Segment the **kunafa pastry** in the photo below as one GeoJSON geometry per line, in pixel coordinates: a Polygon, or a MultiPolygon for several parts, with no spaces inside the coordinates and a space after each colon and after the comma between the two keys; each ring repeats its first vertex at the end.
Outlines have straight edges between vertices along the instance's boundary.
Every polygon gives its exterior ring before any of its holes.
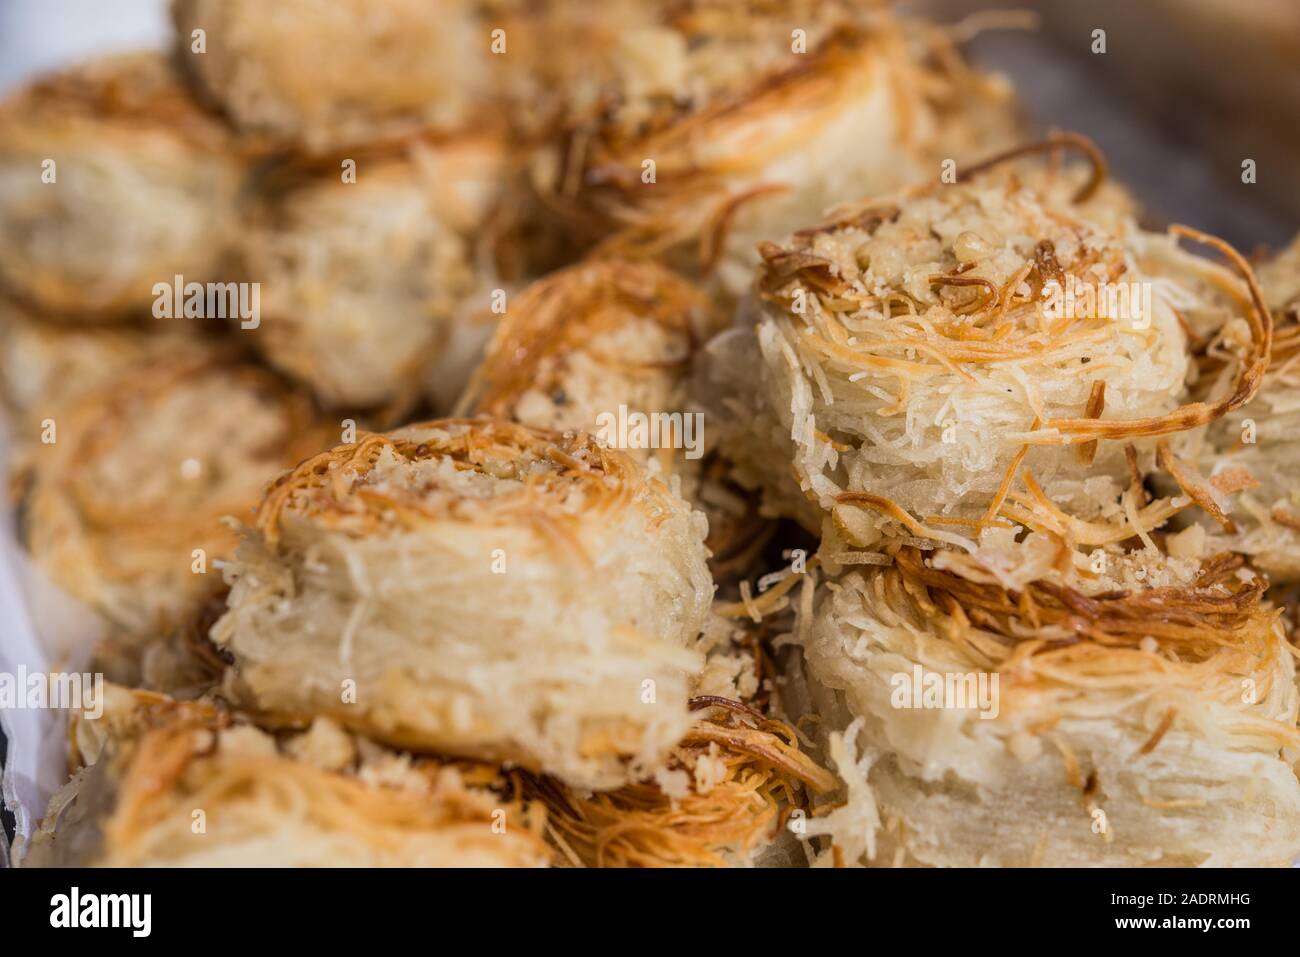
{"type": "Polygon", "coordinates": [[[653,771],[691,725],[687,681],[703,664],[692,646],[704,623],[713,591],[704,549],[705,520],[665,484],[624,453],[602,447],[584,433],[555,433],[492,420],[439,420],[366,436],[307,460],[270,487],[232,563],[228,610],[211,631],[213,641],[233,657],[232,692],[251,709],[325,716],[400,746],[520,764],[581,787],[609,789],[653,771]]]}

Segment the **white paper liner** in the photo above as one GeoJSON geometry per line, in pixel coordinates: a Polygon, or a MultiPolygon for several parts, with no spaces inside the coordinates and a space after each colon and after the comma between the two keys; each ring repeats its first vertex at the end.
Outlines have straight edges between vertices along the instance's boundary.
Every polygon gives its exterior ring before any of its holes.
{"type": "MultiPolygon", "coordinates": [[[[4,508],[0,528],[0,671],[11,675],[40,673],[52,670],[81,671],[103,631],[102,623],[89,609],[53,585],[23,553],[18,545],[14,515],[4,508]]],[[[16,819],[13,859],[19,860],[26,842],[42,816],[50,797],[67,780],[67,712],[62,709],[0,708],[0,727],[7,740],[8,753],[0,777],[0,798],[16,819]]],[[[0,474],[8,475],[8,441],[0,426],[0,474]]],[[[10,851],[0,840],[0,863],[5,863],[10,851]]]]}

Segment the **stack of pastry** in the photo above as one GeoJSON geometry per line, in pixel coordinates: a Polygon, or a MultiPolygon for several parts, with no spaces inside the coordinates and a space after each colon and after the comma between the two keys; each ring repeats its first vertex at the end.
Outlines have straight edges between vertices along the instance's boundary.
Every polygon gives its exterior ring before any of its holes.
{"type": "Polygon", "coordinates": [[[1028,147],[1009,88],[966,65],[949,29],[899,18],[871,0],[458,3],[178,0],[176,51],[100,61],[36,83],[0,107],[1,363],[23,545],[40,571],[104,621],[95,666],[112,680],[105,699],[71,719],[70,779],[19,853],[28,864],[742,866],[787,864],[1276,863],[1300,851],[1298,692],[1279,586],[1294,580],[1286,451],[1294,255],[1256,275],[1234,251],[1193,230],[1147,233],[1089,141],[1065,134],[1028,147]],[[968,677],[984,708],[899,701],[900,678],[968,677]],[[1055,300],[1063,290],[1123,285],[1136,300],[1055,300]],[[1248,418],[1263,438],[1246,449],[1233,442],[1248,418]]]}
{"type": "MultiPolygon", "coordinates": [[[[719,358],[719,374],[733,383],[727,402],[759,428],[730,428],[728,442],[742,478],[763,489],[766,511],[797,519],[821,535],[819,574],[806,580],[790,640],[801,649],[800,697],[825,729],[826,751],[845,781],[845,801],[814,824],[828,842],[824,860],[917,865],[1285,865],[1300,848],[1300,788],[1295,775],[1298,709],[1293,650],[1259,558],[1225,534],[1235,494],[1257,482],[1229,457],[1207,476],[1178,451],[1211,439],[1281,388],[1267,370],[1279,347],[1266,299],[1249,265],[1230,246],[1182,226],[1158,235],[1141,230],[1099,192],[1104,168],[1090,143],[1067,135],[1042,143],[1043,152],[1083,146],[1091,166],[1039,164],[1017,149],[977,167],[952,186],[923,185],[841,210],[832,220],[764,248],[755,320],[719,358]],[[1099,295],[1062,306],[1055,292],[1121,285],[1135,292],[1127,302],[1099,295]],[[1219,251],[1223,263],[1190,253],[1179,244],[1189,238],[1219,251]]],[[[1286,452],[1284,442],[1257,450],[1267,461],[1286,452]]]]}

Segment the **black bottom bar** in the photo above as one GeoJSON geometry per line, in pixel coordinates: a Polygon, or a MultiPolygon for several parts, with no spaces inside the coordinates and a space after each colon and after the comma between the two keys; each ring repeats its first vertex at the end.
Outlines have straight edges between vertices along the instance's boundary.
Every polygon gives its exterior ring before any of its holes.
{"type": "Polygon", "coordinates": [[[1277,934],[1294,923],[1296,874],[1292,871],[894,871],[890,870],[670,872],[568,871],[8,871],[0,871],[0,891],[7,936],[91,934],[131,943],[143,939],[187,943],[292,938],[295,943],[395,942],[423,934],[431,945],[468,934],[470,940],[501,941],[507,934],[563,947],[566,941],[617,945],[660,936],[662,946],[732,947],[852,932],[864,949],[883,932],[930,943],[989,941],[988,934],[1052,933],[1051,940],[1196,934],[1229,942],[1239,934],[1262,930],[1277,934]],[[624,929],[613,937],[591,933],[612,920],[624,929]],[[114,920],[118,927],[69,926],[114,920]],[[145,938],[145,899],[115,895],[149,895],[145,938]]]}

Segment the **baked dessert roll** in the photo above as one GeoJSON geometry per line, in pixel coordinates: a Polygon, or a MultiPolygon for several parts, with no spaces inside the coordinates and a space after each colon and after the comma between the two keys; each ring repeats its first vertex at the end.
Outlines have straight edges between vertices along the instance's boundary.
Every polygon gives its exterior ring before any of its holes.
{"type": "Polygon", "coordinates": [[[602,867],[719,867],[786,866],[807,861],[788,823],[795,813],[807,813],[810,796],[824,794],[836,788],[836,778],[805,753],[795,730],[775,715],[771,695],[774,672],[763,648],[761,630],[744,619],[736,623],[719,614],[712,617],[698,644],[707,661],[693,686],[690,704],[698,719],[655,775],[612,791],[584,792],[547,777],[526,776],[523,792],[547,806],[547,836],[557,850],[557,865],[602,867]]]}
{"type": "Polygon", "coordinates": [[[842,805],[811,820],[808,833],[831,841],[819,862],[938,866],[1288,866],[1300,850],[1300,784],[1295,775],[1298,699],[1294,660],[1276,610],[1261,602],[1266,583],[1230,554],[1195,557],[1172,539],[1168,555],[1152,549],[1076,551],[1037,531],[1019,543],[1009,531],[1004,541],[987,540],[979,551],[900,549],[892,566],[851,570],[820,585],[798,632],[819,712],[829,729],[832,760],[846,784],[842,805]]]}
{"type": "Polygon", "coordinates": [[[608,45],[576,50],[593,62],[567,91],[570,130],[554,163],[538,162],[535,179],[555,210],[606,254],[668,256],[685,269],[716,275],[720,289],[733,296],[744,292],[751,282],[756,242],[779,238],[849,196],[873,194],[937,172],[942,157],[973,157],[1016,141],[1019,125],[1006,87],[965,67],[951,42],[938,31],[894,21],[885,10],[863,10],[863,5],[812,1],[791,7],[762,0],[702,1],[653,5],[633,16],[608,45]]]}
{"type": "MultiPolygon", "coordinates": [[[[513,299],[461,403],[462,410],[542,428],[596,432],[602,413],[617,413],[620,406],[644,413],[681,413],[687,408],[690,365],[697,348],[723,325],[709,298],[692,284],[658,263],[591,259],[539,279],[513,299]]],[[[656,459],[667,474],[676,473],[674,447],[685,442],[680,426],[661,449],[629,445],[625,451],[641,461],[656,459]]]]}
{"type": "Polygon", "coordinates": [[[102,715],[75,714],[71,729],[74,776],[54,797],[22,860],[22,866],[193,867],[544,867],[551,855],[539,836],[541,819],[491,790],[496,770],[445,764],[384,751],[323,718],[294,733],[269,734],[236,715],[203,702],[179,702],[164,696],[107,685],[102,715]]]}
{"type": "Polygon", "coordinates": [[[842,210],[832,222],[795,233],[785,244],[765,244],[751,331],[719,346],[720,375],[737,386],[718,412],[724,442],[742,484],[764,487],[766,508],[824,534],[823,549],[883,551],[886,539],[921,539],[963,546],[998,516],[1022,471],[1035,483],[1018,491],[1026,508],[1041,496],[1081,521],[1110,521],[1132,472],[1133,452],[1149,468],[1156,440],[1214,420],[1250,400],[1267,366],[1271,320],[1242,257],[1216,240],[1182,227],[1154,235],[1089,204],[1104,176],[1104,161],[1086,139],[1065,135],[964,170],[956,185],[926,185],[842,210]],[[1193,323],[1232,328],[1242,341],[1242,361],[1220,395],[1208,401],[1182,401],[1189,364],[1187,326],[1193,323]],[[1022,166],[1012,161],[1030,150],[1082,147],[1092,167],[1022,166]],[[1177,245],[1184,237],[1219,245],[1232,261],[1222,266],[1177,245]]]}
{"type": "Polygon", "coordinates": [[[438,420],[363,438],[307,460],[268,490],[228,572],[232,584],[227,611],[211,630],[212,641],[234,657],[230,692],[250,707],[270,713],[328,716],[380,740],[405,747],[521,765],[583,788],[609,789],[653,771],[690,726],[688,677],[701,669],[700,655],[690,647],[705,620],[713,589],[706,562],[704,517],[624,453],[603,448],[584,433],[554,433],[490,420],[438,420]]]}
{"type": "Polygon", "coordinates": [[[179,43],[178,56],[201,91],[218,104],[242,132],[310,152],[401,136],[425,128],[454,132],[481,121],[492,78],[490,27],[479,19],[478,5],[470,0],[443,0],[435,5],[419,0],[390,0],[380,5],[361,0],[292,0],[269,7],[257,0],[174,0],[173,13],[179,43]],[[198,49],[195,31],[201,30],[202,49],[198,49]]]}
{"type": "Polygon", "coordinates": [[[246,333],[256,348],[275,366],[310,386],[326,406],[352,408],[414,402],[424,374],[452,334],[451,324],[472,292],[489,304],[488,267],[477,268],[476,234],[489,216],[504,174],[504,143],[495,137],[470,137],[442,142],[412,142],[398,151],[377,150],[340,160],[289,164],[270,175],[260,214],[247,236],[243,252],[246,272],[261,282],[261,322],[246,333]],[[342,166],[355,162],[353,179],[342,166]]]}
{"type": "Polygon", "coordinates": [[[82,395],[55,417],[47,441],[32,448],[31,477],[21,510],[23,540],[34,561],[54,582],[101,614],[124,640],[148,639],[183,623],[222,582],[215,563],[231,556],[236,539],[223,518],[249,516],[265,484],[287,466],[329,443],[330,431],[316,421],[310,402],[271,375],[215,349],[194,355],[170,356],[130,367],[100,388],[82,395]]]}
{"type": "MultiPolygon", "coordinates": [[[[1295,478],[1300,461],[1300,321],[1300,241],[1295,242],[1259,268],[1259,282],[1277,327],[1272,342],[1270,366],[1254,401],[1211,425],[1187,451],[1188,457],[1199,455],[1200,468],[1221,482],[1231,482],[1244,489],[1234,502],[1235,506],[1220,522],[1204,522],[1216,545],[1247,555],[1254,567],[1265,572],[1276,586],[1300,583],[1300,495],[1295,478]]],[[[1211,394],[1221,393],[1241,358],[1240,330],[1207,331],[1200,341],[1206,372],[1201,381],[1211,394]]]]}
{"type": "Polygon", "coordinates": [[[6,251],[0,266],[0,282],[11,294],[44,311],[85,320],[111,319],[151,307],[156,282],[171,284],[177,275],[199,282],[217,278],[233,235],[242,174],[241,163],[221,123],[192,103],[160,54],[135,54],[96,61],[35,82],[0,105],[0,238],[6,251]]]}
{"type": "Polygon", "coordinates": [[[591,259],[539,279],[511,301],[482,362],[460,402],[459,412],[511,420],[535,427],[589,432],[602,444],[623,450],[677,486],[709,518],[711,552],[720,560],[744,552],[761,529],[752,502],[728,483],[708,441],[706,415],[691,393],[693,371],[698,350],[724,325],[720,312],[698,287],[661,265],[647,261],[591,259]]]}

